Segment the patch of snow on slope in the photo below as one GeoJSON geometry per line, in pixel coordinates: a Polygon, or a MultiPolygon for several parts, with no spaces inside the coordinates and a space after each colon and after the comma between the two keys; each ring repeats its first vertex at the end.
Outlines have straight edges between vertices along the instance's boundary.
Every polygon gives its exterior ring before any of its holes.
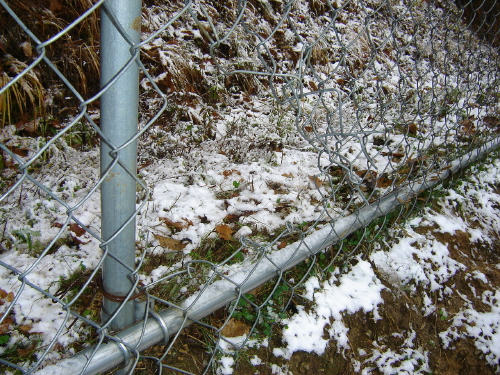
{"type": "Polygon", "coordinates": [[[360,310],[373,313],[375,319],[380,319],[377,306],[382,303],[381,291],[385,288],[375,275],[369,262],[362,260],[358,257],[358,263],[352,268],[350,272],[338,278],[333,274],[330,279],[321,284],[316,276],[311,278],[305,284],[307,292],[304,297],[314,302],[315,308],[311,311],[305,311],[304,307],[298,306],[298,313],[282,322],[285,326],[283,333],[283,339],[287,344],[285,348],[275,350],[275,354],[288,358],[296,351],[300,350],[315,353],[319,355],[323,354],[327,346],[329,340],[324,339],[324,328],[328,327],[329,335],[336,340],[339,351],[349,349],[349,344],[347,335],[348,329],[342,321],[342,313],[346,312],[352,314],[360,310]],[[334,318],[334,323],[330,324],[330,318],[334,318]]]}

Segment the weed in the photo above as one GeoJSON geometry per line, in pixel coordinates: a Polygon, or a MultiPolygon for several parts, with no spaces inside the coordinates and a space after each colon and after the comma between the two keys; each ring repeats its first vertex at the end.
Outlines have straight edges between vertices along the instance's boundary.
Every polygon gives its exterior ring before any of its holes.
{"type": "Polygon", "coordinates": [[[40,252],[44,250],[44,245],[40,241],[33,237],[41,237],[41,231],[34,231],[30,229],[19,229],[11,232],[17,240],[22,244],[26,244],[28,248],[28,253],[35,255],[40,252]]]}
{"type": "Polygon", "coordinates": [[[444,308],[443,307],[440,311],[439,309],[439,317],[441,321],[447,321],[448,319],[448,314],[444,308]]]}
{"type": "Polygon", "coordinates": [[[284,305],[286,299],[285,294],[291,289],[285,284],[280,284],[275,289],[270,299],[263,302],[262,298],[266,295],[262,294],[258,296],[251,294],[247,294],[240,298],[235,308],[233,316],[237,320],[245,322],[252,325],[257,321],[256,330],[257,339],[261,334],[265,337],[271,335],[273,326],[281,320],[287,318],[288,314],[285,312],[284,305]]]}
{"type": "Polygon", "coordinates": [[[194,260],[205,260],[216,264],[224,262],[226,264],[231,264],[244,260],[244,255],[239,249],[240,245],[239,242],[234,239],[224,239],[218,236],[216,238],[209,235],[203,239],[197,249],[193,250],[190,254],[194,260]]]}

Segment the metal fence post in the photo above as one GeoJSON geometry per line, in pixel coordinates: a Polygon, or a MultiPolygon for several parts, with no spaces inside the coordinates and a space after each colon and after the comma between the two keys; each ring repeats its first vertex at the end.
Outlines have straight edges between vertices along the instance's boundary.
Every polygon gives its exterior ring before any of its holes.
{"type": "Polygon", "coordinates": [[[105,178],[101,187],[102,236],[105,241],[102,247],[107,253],[103,266],[103,283],[104,295],[102,317],[104,323],[109,322],[109,329],[116,330],[134,323],[134,301],[120,302],[120,298],[124,298],[131,293],[134,283],[130,275],[134,267],[135,255],[136,164],[137,156],[137,143],[133,136],[137,134],[139,86],[139,69],[134,57],[138,58],[138,52],[131,46],[139,44],[140,38],[141,12],[141,0],[107,0],[101,9],[101,87],[104,91],[101,100],[101,129],[104,136],[101,142],[101,175],[105,178]]]}

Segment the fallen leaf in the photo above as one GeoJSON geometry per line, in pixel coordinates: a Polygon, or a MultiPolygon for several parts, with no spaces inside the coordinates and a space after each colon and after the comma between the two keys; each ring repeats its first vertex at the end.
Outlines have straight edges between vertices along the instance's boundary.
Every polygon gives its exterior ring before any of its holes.
{"type": "Polygon", "coordinates": [[[287,246],[287,242],[285,241],[283,241],[278,244],[278,249],[282,249],[287,246]]]}
{"type": "Polygon", "coordinates": [[[255,296],[259,294],[259,292],[263,289],[263,285],[261,283],[261,285],[255,288],[248,292],[248,294],[255,296]]]}
{"type": "Polygon", "coordinates": [[[215,229],[221,239],[228,240],[228,241],[233,240],[232,236],[233,231],[229,226],[225,224],[220,224],[222,225],[218,225],[215,229]]]}
{"type": "Polygon", "coordinates": [[[34,133],[37,129],[37,124],[36,120],[33,120],[28,122],[18,123],[17,122],[16,127],[18,131],[25,131],[29,133],[34,133]]]}
{"type": "Polygon", "coordinates": [[[483,122],[485,122],[488,126],[492,127],[496,127],[500,125],[500,120],[498,117],[491,115],[489,116],[487,116],[483,117],[483,122]]]}
{"type": "Polygon", "coordinates": [[[376,186],[380,188],[386,188],[392,185],[393,180],[386,177],[382,177],[376,180],[376,186]]]}
{"type": "Polygon", "coordinates": [[[377,172],[369,170],[362,170],[360,171],[356,171],[355,173],[365,181],[372,181],[376,179],[377,177],[377,172]]]}
{"type": "Polygon", "coordinates": [[[10,329],[9,324],[4,324],[0,325],[0,335],[2,335],[6,334],[10,332],[10,329]]]}
{"type": "Polygon", "coordinates": [[[472,135],[476,133],[476,130],[473,121],[469,120],[471,119],[466,119],[461,122],[463,132],[467,135],[472,135]]]}
{"type": "Polygon", "coordinates": [[[179,221],[175,222],[169,219],[164,217],[160,217],[159,220],[163,221],[166,225],[167,227],[177,229],[175,230],[179,231],[188,227],[188,226],[186,223],[180,222],[179,221]]]}
{"type": "Polygon", "coordinates": [[[27,42],[25,42],[21,44],[21,46],[23,50],[24,55],[29,58],[31,58],[33,54],[33,51],[31,43],[27,42]]]}
{"type": "Polygon", "coordinates": [[[330,166],[328,170],[330,174],[334,177],[340,178],[344,176],[345,173],[344,172],[341,168],[336,168],[332,166],[330,166]]]}
{"type": "Polygon", "coordinates": [[[418,125],[416,123],[412,123],[408,125],[408,133],[413,134],[411,135],[416,135],[418,130],[418,125]]]}
{"type": "Polygon", "coordinates": [[[239,218],[243,215],[232,214],[228,214],[224,219],[224,221],[229,222],[235,222],[239,220],[239,218]]]}
{"type": "Polygon", "coordinates": [[[17,328],[22,332],[26,333],[31,332],[29,331],[33,328],[32,327],[31,325],[22,325],[17,328]]]}
{"type": "Polygon", "coordinates": [[[154,233],[154,237],[159,241],[160,245],[160,246],[168,248],[175,251],[180,251],[185,248],[187,244],[184,243],[179,240],[168,237],[155,234],[154,233]]]}
{"type": "Polygon", "coordinates": [[[90,240],[85,242],[86,241],[82,241],[81,235],[82,236],[87,232],[82,227],[75,223],[73,223],[69,225],[69,229],[71,233],[71,236],[73,240],[76,244],[86,244],[90,243],[90,240]]]}
{"type": "Polygon", "coordinates": [[[241,175],[242,174],[238,171],[233,169],[234,170],[224,170],[222,173],[224,177],[227,177],[233,174],[241,175]]]}
{"type": "Polygon", "coordinates": [[[0,326],[0,335],[6,334],[10,332],[11,331],[10,326],[14,321],[13,317],[10,316],[5,319],[4,319],[2,324],[0,326]]]}
{"type": "Polygon", "coordinates": [[[0,289],[0,299],[2,299],[6,297],[7,297],[8,293],[4,290],[1,287],[0,289]]]}
{"type": "Polygon", "coordinates": [[[244,323],[233,318],[231,318],[226,324],[221,331],[222,335],[229,338],[232,337],[239,337],[249,333],[250,331],[250,326],[244,323]]]}
{"type": "Polygon", "coordinates": [[[17,352],[19,356],[23,357],[30,354],[35,348],[36,347],[35,343],[30,344],[27,348],[23,349],[18,349],[17,352]]]}
{"type": "Polygon", "coordinates": [[[81,226],[76,223],[71,223],[69,226],[69,230],[74,233],[77,237],[79,237],[86,233],[85,228],[84,230],[81,226]]]}
{"type": "Polygon", "coordinates": [[[294,175],[291,173],[283,173],[282,176],[289,178],[294,178],[294,175]]]}
{"type": "Polygon", "coordinates": [[[310,180],[314,183],[315,187],[318,188],[322,186],[323,184],[323,183],[318,177],[314,176],[309,176],[310,180]]]}

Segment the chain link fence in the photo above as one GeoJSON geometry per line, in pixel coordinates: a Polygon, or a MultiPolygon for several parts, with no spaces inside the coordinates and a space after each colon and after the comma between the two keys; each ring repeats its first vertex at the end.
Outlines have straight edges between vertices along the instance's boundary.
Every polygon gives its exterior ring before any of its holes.
{"type": "Polygon", "coordinates": [[[40,1],[0,0],[1,35],[0,98],[0,169],[2,173],[0,207],[0,363],[3,372],[99,374],[120,367],[119,371],[209,373],[222,350],[236,353],[272,332],[274,322],[295,312],[307,277],[345,268],[353,254],[362,253],[367,243],[380,239],[384,228],[425,205],[430,195],[422,192],[455,178],[462,169],[498,147],[499,107],[498,5],[494,2],[406,1],[253,0],[157,1],[118,1],[40,1]],[[189,348],[193,360],[177,359],[189,348]]]}

